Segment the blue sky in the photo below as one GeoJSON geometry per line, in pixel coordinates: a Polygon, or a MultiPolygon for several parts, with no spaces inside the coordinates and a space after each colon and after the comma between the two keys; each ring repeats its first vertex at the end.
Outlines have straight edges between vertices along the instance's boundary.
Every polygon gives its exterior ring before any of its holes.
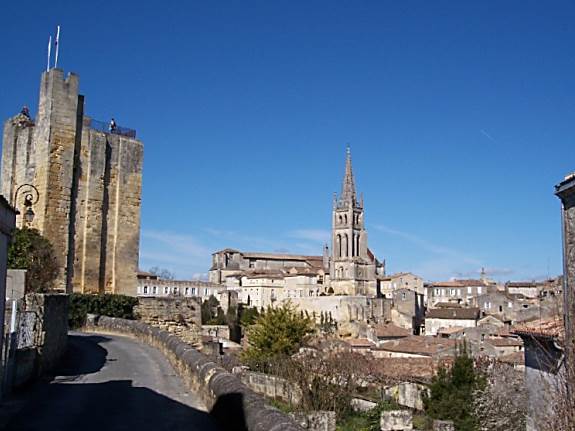
{"type": "Polygon", "coordinates": [[[332,193],[341,189],[346,143],[351,144],[357,189],[364,193],[370,249],[387,262],[389,272],[412,271],[432,280],[476,276],[483,265],[495,279],[538,279],[561,272],[560,207],[552,187],[575,168],[575,3],[567,1],[278,1],[164,2],[130,2],[28,1],[25,6],[12,2],[3,5],[0,23],[3,44],[0,95],[0,118],[6,119],[28,103],[35,115],[40,74],[45,67],[47,38],[59,23],[62,27],[59,67],[79,74],[88,116],[105,121],[114,116],[120,125],[136,128],[145,146],[140,264],[143,269],[156,265],[172,269],[181,279],[207,273],[212,252],[228,246],[246,250],[320,254],[322,243],[329,238],[332,193]]]}

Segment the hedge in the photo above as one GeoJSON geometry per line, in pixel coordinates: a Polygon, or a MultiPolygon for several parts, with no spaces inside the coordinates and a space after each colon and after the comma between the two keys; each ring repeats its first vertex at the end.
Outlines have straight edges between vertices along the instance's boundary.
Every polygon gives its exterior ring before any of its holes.
{"type": "Polygon", "coordinates": [[[137,298],[129,296],[116,294],[89,294],[73,293],[69,295],[69,310],[68,319],[70,328],[78,328],[83,326],[86,321],[87,314],[96,314],[127,319],[135,319],[133,308],[138,302],[137,298]]]}

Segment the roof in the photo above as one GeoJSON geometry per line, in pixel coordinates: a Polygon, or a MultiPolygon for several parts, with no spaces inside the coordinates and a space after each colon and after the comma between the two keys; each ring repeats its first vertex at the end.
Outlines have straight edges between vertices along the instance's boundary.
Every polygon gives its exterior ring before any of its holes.
{"type": "Polygon", "coordinates": [[[526,288],[535,287],[540,287],[545,285],[549,283],[545,282],[527,281],[524,282],[518,281],[516,282],[508,282],[505,284],[507,287],[518,288],[523,288],[528,287],[526,288]]]}
{"type": "Polygon", "coordinates": [[[418,354],[426,356],[432,356],[442,351],[455,346],[456,342],[455,340],[425,336],[411,336],[406,338],[385,342],[373,350],[379,350],[402,353],[418,354]]]}
{"type": "Polygon", "coordinates": [[[478,320],[480,312],[479,308],[453,308],[437,308],[429,310],[426,315],[426,318],[451,319],[470,320],[478,320]]]}
{"type": "Polygon", "coordinates": [[[498,357],[497,360],[504,363],[515,365],[524,365],[525,363],[525,353],[522,351],[517,351],[519,352],[515,352],[498,357]]]}
{"type": "Polygon", "coordinates": [[[323,261],[323,256],[313,256],[285,254],[281,254],[260,252],[243,252],[242,255],[246,258],[257,258],[273,260],[293,260],[302,261],[315,260],[319,260],[323,261]]]}
{"type": "Polygon", "coordinates": [[[488,337],[484,340],[493,346],[498,347],[519,347],[524,345],[521,339],[513,337],[506,337],[502,338],[492,337],[488,337]]]}
{"type": "Polygon", "coordinates": [[[400,358],[378,358],[373,361],[373,369],[370,371],[375,375],[387,377],[401,381],[422,381],[429,382],[435,373],[436,369],[436,365],[431,357],[404,357],[400,358]]]}
{"type": "Polygon", "coordinates": [[[460,326],[451,326],[453,327],[449,327],[439,328],[437,332],[439,334],[451,335],[452,334],[458,333],[464,330],[464,328],[460,326]]]}
{"type": "Polygon", "coordinates": [[[230,248],[225,248],[225,249],[217,251],[211,254],[213,255],[223,253],[240,253],[239,250],[234,249],[230,248]]]}
{"type": "Polygon", "coordinates": [[[379,338],[393,338],[406,337],[412,335],[411,331],[393,324],[390,323],[386,324],[380,324],[375,326],[375,335],[379,338]]]}
{"type": "Polygon", "coordinates": [[[439,302],[434,305],[434,308],[461,308],[462,306],[461,304],[454,302],[439,302]]]}
{"type": "Polygon", "coordinates": [[[346,339],[345,342],[349,344],[352,348],[356,348],[367,347],[367,348],[372,347],[376,344],[372,342],[372,341],[366,338],[359,338],[355,339],[346,339]]]}
{"type": "Polygon", "coordinates": [[[443,281],[429,283],[428,287],[457,287],[478,286],[484,286],[489,285],[484,280],[464,279],[459,280],[457,279],[453,279],[455,280],[443,281]]]}
{"type": "Polygon", "coordinates": [[[542,337],[551,338],[563,338],[565,331],[563,320],[561,317],[557,316],[558,317],[544,319],[540,319],[533,321],[516,325],[512,329],[512,333],[522,336],[542,337]]]}

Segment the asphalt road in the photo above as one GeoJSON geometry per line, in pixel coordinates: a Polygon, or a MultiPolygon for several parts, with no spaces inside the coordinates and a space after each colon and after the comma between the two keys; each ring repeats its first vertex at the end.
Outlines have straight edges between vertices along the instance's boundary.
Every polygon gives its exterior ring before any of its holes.
{"type": "Polygon", "coordinates": [[[40,384],[31,391],[29,400],[18,414],[8,425],[7,429],[17,431],[29,430],[48,431],[106,431],[185,430],[190,431],[201,430],[216,431],[215,427],[198,397],[189,391],[163,355],[156,349],[125,337],[107,335],[70,333],[68,352],[56,376],[50,383],[40,384]]]}

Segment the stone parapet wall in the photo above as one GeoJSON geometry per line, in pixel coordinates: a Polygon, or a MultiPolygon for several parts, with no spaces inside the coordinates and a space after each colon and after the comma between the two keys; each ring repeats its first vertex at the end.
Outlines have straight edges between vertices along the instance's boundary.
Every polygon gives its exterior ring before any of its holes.
{"type": "Polygon", "coordinates": [[[145,343],[158,348],[168,359],[174,368],[187,384],[189,388],[200,396],[210,411],[210,414],[218,424],[222,430],[271,431],[302,431],[301,427],[295,423],[293,419],[267,404],[264,399],[245,386],[237,377],[229,373],[189,344],[184,342],[176,336],[166,331],[139,321],[134,321],[103,316],[95,320],[95,325],[88,327],[87,330],[130,335],[145,343]]]}
{"type": "Polygon", "coordinates": [[[138,303],[134,310],[135,314],[144,322],[175,335],[181,338],[185,342],[197,346],[201,345],[202,326],[201,323],[201,304],[197,298],[174,297],[148,297],[144,298],[139,298],[138,303]]]}
{"type": "Polygon", "coordinates": [[[301,401],[303,395],[299,387],[280,377],[252,371],[243,370],[242,367],[235,367],[240,369],[237,373],[234,369],[234,374],[238,375],[242,382],[255,392],[273,399],[278,399],[292,405],[298,405],[301,401]]]}

